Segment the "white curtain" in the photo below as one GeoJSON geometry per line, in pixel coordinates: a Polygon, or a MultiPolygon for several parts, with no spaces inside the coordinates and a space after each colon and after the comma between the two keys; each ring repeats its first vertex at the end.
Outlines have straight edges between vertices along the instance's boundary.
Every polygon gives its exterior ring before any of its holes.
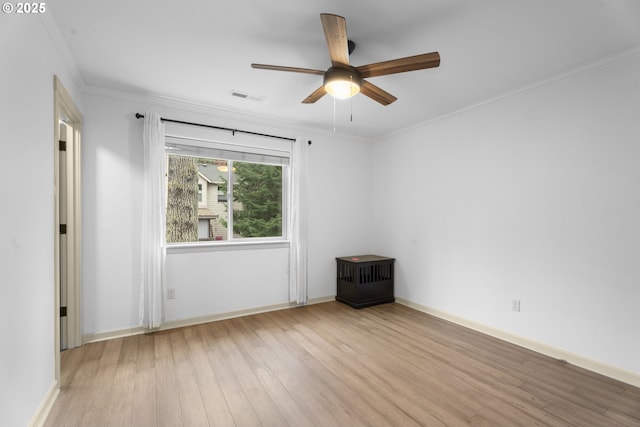
{"type": "Polygon", "coordinates": [[[165,242],[165,170],[164,147],[164,125],[159,114],[146,112],[144,120],[143,140],[144,150],[144,167],[142,217],[142,254],[141,277],[139,300],[139,325],[145,328],[156,328],[160,326],[162,318],[162,297],[164,288],[166,247],[165,242]]]}
{"type": "Polygon", "coordinates": [[[290,256],[289,267],[289,288],[290,302],[305,306],[307,302],[307,196],[306,181],[308,144],[306,139],[298,137],[293,146],[290,170],[291,174],[290,183],[291,187],[289,221],[290,256]]]}

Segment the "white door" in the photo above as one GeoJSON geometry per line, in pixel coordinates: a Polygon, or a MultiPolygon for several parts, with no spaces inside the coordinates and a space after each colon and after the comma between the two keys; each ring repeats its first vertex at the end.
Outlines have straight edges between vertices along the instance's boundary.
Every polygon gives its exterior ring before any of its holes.
{"type": "Polygon", "coordinates": [[[80,322],[81,252],[81,152],[82,116],[58,77],[54,75],[54,153],[54,189],[55,198],[54,221],[55,229],[54,264],[55,268],[54,281],[55,303],[54,324],[55,344],[55,379],[60,380],[60,350],[80,346],[82,342],[80,322]]]}
{"type": "Polygon", "coordinates": [[[68,264],[70,260],[68,252],[69,247],[68,242],[68,222],[69,218],[68,213],[69,194],[68,166],[72,166],[73,162],[68,162],[68,148],[72,150],[73,144],[68,143],[73,134],[72,130],[65,122],[59,121],[58,162],[58,198],[59,246],[59,263],[58,270],[59,274],[60,310],[60,350],[64,350],[68,348],[68,320],[67,315],[69,275],[69,271],[68,264]]]}
{"type": "Polygon", "coordinates": [[[60,350],[81,346],[80,325],[80,218],[80,148],[79,144],[80,130],[77,124],[62,117],[58,120],[59,132],[57,143],[57,193],[58,241],[57,274],[59,297],[59,328],[60,350]]]}

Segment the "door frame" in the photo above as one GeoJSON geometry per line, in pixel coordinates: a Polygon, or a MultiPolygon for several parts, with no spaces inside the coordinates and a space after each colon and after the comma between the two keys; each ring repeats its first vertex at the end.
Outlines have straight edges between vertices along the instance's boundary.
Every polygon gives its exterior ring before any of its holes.
{"type": "Polygon", "coordinates": [[[69,94],[58,77],[54,75],[53,81],[54,91],[54,193],[54,299],[55,303],[54,312],[54,332],[55,376],[56,380],[60,381],[60,264],[59,179],[59,172],[60,152],[59,148],[60,132],[59,121],[64,121],[71,129],[73,133],[67,146],[68,154],[67,168],[69,172],[67,182],[68,194],[67,226],[67,349],[82,345],[80,322],[81,244],[81,149],[82,117],[69,94]]]}

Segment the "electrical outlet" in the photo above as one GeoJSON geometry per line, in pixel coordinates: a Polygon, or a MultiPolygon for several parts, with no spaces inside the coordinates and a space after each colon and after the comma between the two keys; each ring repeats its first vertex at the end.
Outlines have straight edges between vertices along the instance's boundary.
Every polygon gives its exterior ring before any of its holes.
{"type": "Polygon", "coordinates": [[[512,311],[516,312],[520,312],[520,300],[518,299],[512,299],[512,311]]]}
{"type": "Polygon", "coordinates": [[[168,288],[167,291],[167,299],[175,299],[175,289],[173,288],[168,288]]]}

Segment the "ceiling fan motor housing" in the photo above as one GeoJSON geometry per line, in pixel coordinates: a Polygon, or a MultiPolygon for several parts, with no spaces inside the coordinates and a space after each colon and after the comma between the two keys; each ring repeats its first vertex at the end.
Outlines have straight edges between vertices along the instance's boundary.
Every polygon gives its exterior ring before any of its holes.
{"type": "Polygon", "coordinates": [[[324,84],[327,84],[327,82],[335,80],[351,80],[359,86],[361,86],[362,82],[362,78],[357,70],[353,67],[349,66],[350,67],[330,67],[326,72],[324,76],[324,84]]]}
{"type": "Polygon", "coordinates": [[[363,81],[361,75],[354,67],[348,66],[345,67],[335,66],[329,68],[324,75],[324,80],[323,85],[328,92],[337,97],[344,98],[350,97],[359,92],[363,81]],[[349,88],[342,89],[347,91],[341,96],[331,92],[335,91],[331,89],[336,84],[341,84],[346,86],[349,88]]]}

